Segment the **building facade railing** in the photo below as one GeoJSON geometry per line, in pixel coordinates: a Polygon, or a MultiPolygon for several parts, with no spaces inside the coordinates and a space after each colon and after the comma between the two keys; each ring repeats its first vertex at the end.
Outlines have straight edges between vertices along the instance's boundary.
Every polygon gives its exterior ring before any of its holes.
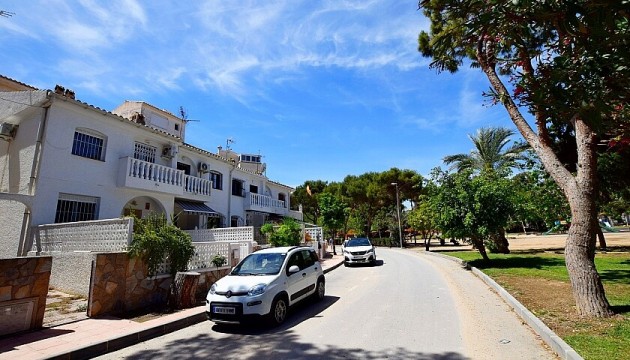
{"type": "Polygon", "coordinates": [[[120,159],[118,178],[118,186],[171,194],[176,195],[182,195],[186,194],[209,197],[211,193],[212,185],[212,181],[191,175],[186,175],[184,171],[169,167],[130,157],[124,157],[120,159]]]}
{"type": "Polygon", "coordinates": [[[211,192],[212,185],[212,181],[207,179],[200,178],[195,176],[188,175],[184,175],[184,192],[193,194],[198,195],[210,196],[211,192]]]}

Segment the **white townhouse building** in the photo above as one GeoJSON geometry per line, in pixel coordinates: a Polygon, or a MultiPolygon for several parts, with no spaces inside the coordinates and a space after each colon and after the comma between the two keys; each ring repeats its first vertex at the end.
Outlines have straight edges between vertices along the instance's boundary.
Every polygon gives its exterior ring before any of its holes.
{"type": "Polygon", "coordinates": [[[184,230],[220,227],[261,226],[265,221],[289,216],[302,221],[302,212],[290,210],[291,187],[269,180],[265,175],[265,165],[257,154],[238,154],[227,148],[213,153],[185,143],[186,121],[169,112],[140,101],[127,101],[110,112],[77,100],[73,91],[58,86],[53,90],[40,90],[0,75],[0,257],[22,256],[31,248],[33,241],[33,227],[38,225],[115,218],[130,214],[143,217],[152,211],[162,212],[184,230]]]}

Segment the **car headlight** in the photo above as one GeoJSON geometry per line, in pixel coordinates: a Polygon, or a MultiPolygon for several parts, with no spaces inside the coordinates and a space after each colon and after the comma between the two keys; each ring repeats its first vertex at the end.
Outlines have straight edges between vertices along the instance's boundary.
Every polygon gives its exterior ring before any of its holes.
{"type": "Polygon", "coordinates": [[[343,253],[350,254],[350,251],[344,249],[343,252],[343,253]]]}
{"type": "Polygon", "coordinates": [[[209,293],[214,295],[216,291],[216,283],[215,283],[213,284],[212,284],[209,290],[209,293]]]}
{"type": "Polygon", "coordinates": [[[367,253],[374,252],[374,249],[372,248],[368,250],[367,249],[367,253]]]}
{"type": "Polygon", "coordinates": [[[248,291],[248,295],[251,296],[260,295],[264,293],[266,289],[267,285],[268,284],[258,284],[254,286],[248,291]]]}

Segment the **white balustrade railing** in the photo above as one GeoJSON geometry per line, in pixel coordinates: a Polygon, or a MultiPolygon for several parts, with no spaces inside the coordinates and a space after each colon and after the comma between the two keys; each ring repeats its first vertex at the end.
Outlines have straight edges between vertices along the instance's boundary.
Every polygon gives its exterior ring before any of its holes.
{"type": "Polygon", "coordinates": [[[188,175],[184,175],[184,191],[188,193],[192,193],[198,195],[203,195],[210,196],[212,185],[212,181],[207,179],[200,178],[195,176],[188,175]]]}
{"type": "Polygon", "coordinates": [[[140,179],[147,180],[157,183],[161,183],[170,185],[183,186],[183,182],[184,172],[170,167],[128,157],[127,164],[127,176],[140,179]]]}
{"type": "Polygon", "coordinates": [[[269,196],[253,193],[248,193],[250,205],[253,206],[269,208],[278,208],[285,209],[285,202],[281,200],[275,199],[269,196]]]}

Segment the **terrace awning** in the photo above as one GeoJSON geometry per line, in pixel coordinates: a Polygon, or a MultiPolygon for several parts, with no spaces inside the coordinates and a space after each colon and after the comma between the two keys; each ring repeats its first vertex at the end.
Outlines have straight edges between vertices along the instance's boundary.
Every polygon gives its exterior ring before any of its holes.
{"type": "Polygon", "coordinates": [[[211,217],[220,217],[220,214],[205,204],[201,202],[196,202],[181,200],[175,200],[175,204],[180,206],[184,212],[195,214],[206,214],[211,217]]]}

